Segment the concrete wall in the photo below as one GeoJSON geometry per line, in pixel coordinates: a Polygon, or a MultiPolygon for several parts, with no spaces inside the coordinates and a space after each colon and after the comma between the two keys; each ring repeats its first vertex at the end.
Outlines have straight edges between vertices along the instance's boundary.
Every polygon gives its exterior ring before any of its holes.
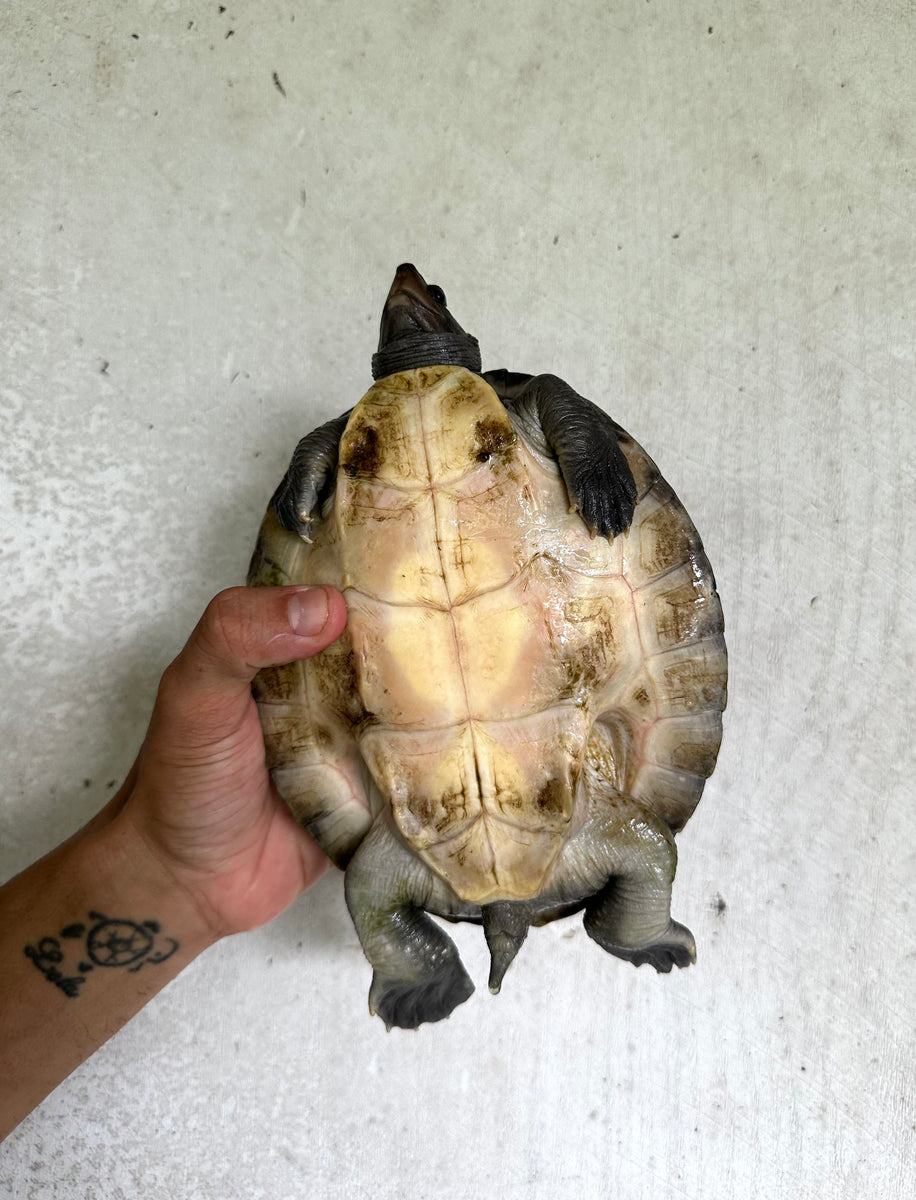
{"type": "Polygon", "coordinates": [[[299,435],[352,404],[366,388],[381,303],[396,263],[408,258],[445,287],[456,316],[481,339],[485,365],[555,371],[605,407],[651,451],[695,517],[716,570],[727,618],[733,677],[722,757],[699,811],[681,838],[675,912],[698,936],[698,966],[667,979],[603,956],[574,919],[533,932],[497,1000],[486,995],[484,939],[470,926],[455,933],[479,991],[443,1025],[387,1034],[365,1011],[369,975],[332,874],[275,924],[206,953],[22,1125],[0,1154],[0,1188],[17,1197],[244,1200],[322,1196],[455,1199],[893,1197],[914,1195],[913,751],[913,430],[916,11],[903,0],[546,2],[216,2],[12,2],[0,12],[2,287],[2,777],[0,877],[12,874],[89,818],[124,775],[143,733],[158,678],[215,590],[242,579],[261,511],[299,435]]]}

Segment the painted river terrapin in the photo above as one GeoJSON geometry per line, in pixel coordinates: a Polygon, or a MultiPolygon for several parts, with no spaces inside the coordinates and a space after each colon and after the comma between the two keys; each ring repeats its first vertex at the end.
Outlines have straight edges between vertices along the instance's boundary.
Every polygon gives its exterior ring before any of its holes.
{"type": "Polygon", "coordinates": [[[699,536],[678,500],[645,452],[608,416],[555,376],[480,370],[478,345],[449,314],[443,293],[407,263],[399,268],[384,308],[372,387],[353,409],[303,438],[265,516],[248,577],[252,585],[317,582],[339,586],[348,601],[348,627],[339,640],[314,659],[260,672],[255,684],[272,776],[291,811],[346,874],[346,901],[373,973],[369,1005],[390,1026],[413,1027],[445,1017],[474,990],[452,942],[428,915],[482,923],[491,956],[490,989],[495,992],[529,928],[584,908],[586,932],[612,955],[667,972],[695,961],[694,938],[669,916],[676,833],[691,815],[717,759],[725,701],[726,659],[720,604],[699,536]]]}

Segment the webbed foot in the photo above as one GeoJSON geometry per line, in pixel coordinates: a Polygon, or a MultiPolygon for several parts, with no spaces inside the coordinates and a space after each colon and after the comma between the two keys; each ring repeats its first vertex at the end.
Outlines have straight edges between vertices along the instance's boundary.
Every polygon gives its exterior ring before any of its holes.
{"type": "Polygon", "coordinates": [[[415,1028],[424,1023],[442,1020],[471,995],[474,987],[462,964],[455,944],[425,910],[437,882],[428,867],[409,851],[395,830],[389,810],[383,810],[357,849],[347,869],[345,879],[345,898],[364,951],[374,971],[369,997],[370,1012],[379,1015],[388,1027],[415,1028]]]}
{"type": "Polygon", "coordinates": [[[613,537],[627,530],[633,518],[636,498],[636,487],[624,456],[617,445],[608,443],[603,457],[591,461],[585,460],[568,483],[570,497],[593,536],[613,537]]]}
{"type": "Polygon", "coordinates": [[[684,968],[696,962],[696,948],[694,936],[688,928],[671,919],[665,933],[659,938],[645,945],[637,947],[625,947],[612,944],[603,934],[600,923],[587,914],[584,923],[587,934],[608,952],[637,966],[649,963],[658,973],[670,973],[673,967],[684,968]]]}
{"type": "Polygon", "coordinates": [[[395,1027],[414,1029],[425,1023],[436,1022],[448,1017],[456,1007],[468,999],[475,989],[460,960],[456,954],[444,959],[434,970],[415,980],[391,978],[374,971],[369,996],[370,1013],[380,1016],[388,1029],[395,1027]]]}

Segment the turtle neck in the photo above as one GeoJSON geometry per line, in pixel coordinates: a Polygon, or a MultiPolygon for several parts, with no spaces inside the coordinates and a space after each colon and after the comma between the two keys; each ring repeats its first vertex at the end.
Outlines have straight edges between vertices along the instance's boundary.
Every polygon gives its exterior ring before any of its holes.
{"type": "Polygon", "coordinates": [[[434,332],[423,331],[403,335],[393,340],[372,356],[372,378],[377,380],[391,374],[424,366],[443,365],[453,365],[464,366],[478,374],[482,368],[478,340],[468,333],[434,332]]]}

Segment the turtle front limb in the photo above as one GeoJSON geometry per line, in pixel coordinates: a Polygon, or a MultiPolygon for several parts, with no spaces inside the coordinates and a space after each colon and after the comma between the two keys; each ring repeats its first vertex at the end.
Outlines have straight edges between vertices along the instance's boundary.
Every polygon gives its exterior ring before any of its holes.
{"type": "Polygon", "coordinates": [[[523,433],[539,448],[546,449],[557,459],[569,496],[571,508],[578,511],[591,532],[610,538],[629,528],[635,508],[637,489],[631,470],[618,442],[618,427],[603,410],[579,394],[568,383],[553,375],[526,376],[502,370],[484,373],[483,377],[494,389],[523,433]]]}
{"type": "Polygon", "coordinates": [[[461,962],[455,945],[425,911],[438,882],[429,868],[408,851],[392,827],[388,813],[381,814],[360,846],[347,869],[345,883],[346,901],[365,954],[374,970],[369,996],[370,1012],[379,1015],[388,1027],[413,1028],[445,1018],[475,990],[461,962]]]}
{"type": "Polygon", "coordinates": [[[319,427],[301,439],[295,450],[289,467],[272,500],[280,523],[284,528],[308,539],[312,522],[335,481],[339,452],[339,444],[350,415],[351,410],[319,427]]]}

